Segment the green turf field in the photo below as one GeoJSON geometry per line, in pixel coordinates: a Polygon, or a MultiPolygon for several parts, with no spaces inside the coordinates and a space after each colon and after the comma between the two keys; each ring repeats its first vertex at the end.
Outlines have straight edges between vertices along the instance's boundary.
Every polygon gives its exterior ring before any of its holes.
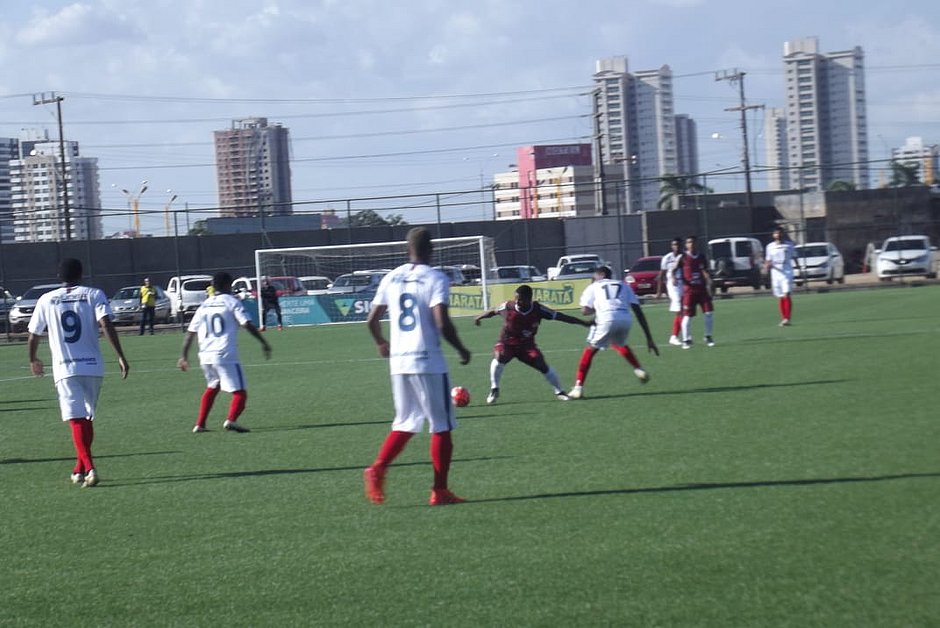
{"type": "MultiPolygon", "coordinates": [[[[460,411],[451,486],[470,503],[433,510],[426,505],[431,481],[426,434],[415,438],[390,472],[385,506],[371,506],[362,496],[361,469],[371,462],[388,428],[392,408],[386,364],[378,358],[364,325],[269,331],[275,357],[265,364],[257,343],[244,333],[241,344],[249,385],[248,409],[242,419],[254,432],[242,435],[219,430],[230,397],[220,394],[207,434],[190,433],[203,384],[200,371],[174,371],[181,335],[123,338],[132,376],[122,383],[112,355],[99,409],[95,453],[102,484],[90,490],[68,484],[73,458],[69,430],[60,423],[52,379],[29,379],[25,344],[0,345],[0,624],[47,626],[525,625],[920,626],[940,624],[940,357],[939,286],[797,295],[792,328],[777,328],[776,304],[768,297],[717,301],[714,349],[701,344],[701,318],[694,321],[696,345],[691,352],[663,345],[661,358],[640,355],[653,380],[641,387],[620,357],[608,351],[597,356],[582,401],[557,402],[541,376],[517,363],[507,366],[498,405],[485,406],[490,355],[500,320],[456,323],[475,358],[468,367],[452,365],[452,382],[470,387],[474,401],[460,411]]],[[[545,323],[538,337],[550,363],[570,386],[586,330],[559,323],[545,323]]],[[[667,311],[661,303],[646,308],[659,342],[668,336],[667,311]]],[[[632,346],[642,350],[642,333],[635,325],[632,346]]]]}

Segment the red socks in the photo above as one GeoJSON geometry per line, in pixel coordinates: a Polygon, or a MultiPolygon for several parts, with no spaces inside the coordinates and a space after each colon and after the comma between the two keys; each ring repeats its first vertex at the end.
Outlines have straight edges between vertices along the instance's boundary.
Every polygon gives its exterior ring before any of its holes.
{"type": "Polygon", "coordinates": [[[780,313],[782,318],[788,320],[791,318],[792,306],[792,301],[791,297],[788,293],[787,295],[779,299],[779,305],[780,313]]]}
{"type": "Polygon", "coordinates": [[[582,354],[577,371],[576,378],[576,385],[583,385],[591,365],[593,358],[597,351],[598,350],[589,346],[585,348],[582,354]]]}
{"type": "Polygon", "coordinates": [[[236,421],[245,408],[247,399],[247,392],[244,390],[239,390],[232,393],[232,398],[229,411],[228,420],[233,422],[236,421]]]}
{"type": "Polygon", "coordinates": [[[86,473],[94,468],[94,465],[91,454],[91,447],[94,437],[93,422],[83,418],[69,419],[71,425],[73,441],[77,456],[77,461],[74,473],[86,473]]]}
{"type": "Polygon", "coordinates": [[[680,313],[675,316],[673,322],[671,335],[674,336],[679,337],[681,332],[681,326],[683,315],[680,313]]]}
{"type": "Polygon", "coordinates": [[[218,388],[207,388],[203,394],[201,399],[200,408],[196,424],[200,427],[205,427],[207,418],[212,407],[215,399],[220,389],[218,388]]]}
{"type": "Polygon", "coordinates": [[[431,435],[430,446],[430,453],[434,470],[434,482],[433,486],[434,490],[442,490],[447,489],[448,483],[448,473],[452,458],[453,445],[450,431],[434,433],[431,435]]]}
{"type": "Polygon", "coordinates": [[[397,431],[391,431],[385,440],[372,466],[382,468],[387,467],[400,453],[408,442],[412,437],[414,433],[397,431]]]}
{"type": "Polygon", "coordinates": [[[635,368],[641,368],[639,361],[636,357],[632,352],[628,346],[623,346],[611,345],[614,349],[616,351],[623,357],[635,368]]]}

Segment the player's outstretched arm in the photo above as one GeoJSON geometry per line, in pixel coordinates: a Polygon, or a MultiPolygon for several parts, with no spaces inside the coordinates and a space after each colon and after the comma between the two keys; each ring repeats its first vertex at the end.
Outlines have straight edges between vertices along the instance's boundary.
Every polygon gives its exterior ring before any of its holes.
{"type": "Polygon", "coordinates": [[[270,359],[271,353],[271,347],[265,339],[260,333],[255,325],[250,321],[246,321],[243,325],[243,327],[248,333],[254,337],[261,343],[263,352],[265,359],[270,359]]]}
{"type": "Polygon", "coordinates": [[[436,324],[442,335],[458,352],[460,356],[460,364],[465,365],[469,363],[471,358],[470,352],[463,344],[459,337],[451,319],[446,305],[442,304],[437,304],[432,309],[432,313],[436,324]]]}
{"type": "Polygon", "coordinates": [[[631,304],[631,308],[636,318],[640,324],[646,337],[648,350],[658,356],[659,356],[659,351],[653,339],[644,313],[640,305],[636,304],[631,304]]]}
{"type": "Polygon", "coordinates": [[[574,317],[560,312],[556,312],[555,320],[556,320],[570,324],[580,325],[582,326],[589,327],[593,325],[593,321],[586,320],[574,317]]]}
{"type": "Polygon", "coordinates": [[[370,311],[367,318],[367,326],[378,348],[380,356],[384,358],[388,358],[390,354],[389,344],[383,334],[382,330],[381,319],[387,310],[387,305],[374,305],[370,311]]]}
{"type": "Polygon", "coordinates": [[[490,318],[497,315],[497,312],[494,310],[489,310],[485,312],[478,315],[474,318],[474,323],[476,326],[480,326],[482,320],[490,318]]]}
{"type": "Polygon", "coordinates": [[[44,366],[37,356],[37,352],[40,341],[40,335],[30,333],[27,341],[31,371],[34,376],[40,377],[44,375],[44,366]]]}
{"type": "Polygon", "coordinates": [[[113,348],[118,358],[118,361],[122,376],[122,379],[126,379],[129,373],[129,365],[124,355],[118,335],[109,316],[104,316],[99,321],[99,325],[103,333],[113,348]]]}

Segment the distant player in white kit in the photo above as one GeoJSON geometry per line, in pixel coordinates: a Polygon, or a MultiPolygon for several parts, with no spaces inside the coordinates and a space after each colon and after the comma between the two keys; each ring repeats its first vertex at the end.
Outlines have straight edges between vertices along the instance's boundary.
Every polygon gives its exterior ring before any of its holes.
{"type": "Polygon", "coordinates": [[[664,285],[670,301],[669,311],[674,313],[671,335],[668,341],[670,345],[679,346],[683,345],[680,338],[683,315],[682,310],[682,293],[683,287],[681,277],[678,268],[679,261],[682,255],[682,238],[676,236],[671,243],[671,251],[661,258],[661,269],[657,285],[656,300],[661,297],[664,285]]]}
{"type": "Polygon", "coordinates": [[[250,319],[241,302],[230,294],[233,277],[227,272],[220,272],[213,275],[212,284],[215,293],[206,299],[196,312],[188,328],[177,365],[183,372],[189,368],[188,355],[193,341],[198,335],[200,364],[206,379],[207,387],[202,396],[194,433],[207,432],[206,422],[215,399],[220,389],[233,394],[227,418],[223,423],[223,429],[236,432],[249,432],[248,428],[236,421],[245,408],[247,399],[246,382],[240,362],[237,343],[237,332],[241,326],[261,343],[265,359],[270,358],[271,349],[250,319]]]}
{"type": "Polygon", "coordinates": [[[612,272],[609,266],[599,266],[594,273],[594,281],[586,287],[581,296],[580,305],[584,315],[595,314],[595,321],[587,340],[588,345],[583,351],[578,368],[574,387],[568,394],[571,399],[580,399],[583,395],[583,387],[594,356],[599,350],[610,346],[633,366],[636,377],[643,383],[649,382],[649,375],[641,366],[637,358],[626,344],[633,318],[631,310],[639,322],[646,336],[648,350],[659,356],[658,349],[650,333],[647,321],[634,292],[625,282],[611,279],[612,272]]]}
{"type": "Polygon", "coordinates": [[[107,298],[101,290],[78,285],[82,277],[82,266],[79,260],[70,258],[60,262],[59,277],[66,285],[40,296],[29,323],[28,351],[32,374],[36,376],[44,376],[44,364],[36,357],[41,335],[48,333],[53,365],[53,375],[59,399],[62,420],[70,422],[77,461],[70,478],[73,483],[92,488],[99,482],[91,451],[94,435],[93,422],[104,373],[104,364],[99,344],[99,327],[115,350],[123,380],[128,376],[129,366],[110,318],[112,314],[107,298]]]}
{"type": "Polygon", "coordinates": [[[795,245],[787,238],[783,229],[779,227],[772,232],[773,241],[767,245],[765,256],[765,271],[770,271],[771,285],[773,293],[778,299],[778,304],[781,317],[780,327],[789,326],[792,316],[792,301],[791,294],[794,282],[793,271],[793,264],[796,254],[795,245]]]}
{"type": "Polygon", "coordinates": [[[365,469],[363,474],[367,499],[376,504],[384,503],[384,480],[388,467],[414,435],[428,422],[431,434],[430,453],[434,470],[434,481],[429,502],[433,506],[461,503],[462,499],[448,489],[448,475],[453,449],[451,431],[457,426],[450,394],[447,365],[440,344],[440,335],[459,352],[460,364],[467,364],[472,356],[461,341],[448,314],[449,282],[447,276],[429,266],[433,248],[430,234],[424,227],[410,229],[406,239],[410,262],[400,266],[384,277],[378,287],[367,321],[368,328],[382,357],[389,359],[395,416],[392,427],[372,465],[365,469]],[[383,336],[381,319],[388,311],[391,343],[383,336]]]}

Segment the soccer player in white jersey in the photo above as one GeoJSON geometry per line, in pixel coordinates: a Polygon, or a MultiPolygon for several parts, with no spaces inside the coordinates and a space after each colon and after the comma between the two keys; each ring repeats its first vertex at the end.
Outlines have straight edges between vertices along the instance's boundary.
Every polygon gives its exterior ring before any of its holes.
{"type": "Polygon", "coordinates": [[[456,424],[450,393],[447,365],[441,347],[441,336],[458,351],[461,364],[467,364],[472,356],[461,341],[448,314],[449,281],[445,274],[429,266],[433,248],[430,234],[425,228],[417,227],[410,230],[406,239],[410,262],[400,266],[384,277],[378,286],[366,324],[382,357],[389,359],[395,415],[391,430],[372,465],[365,469],[363,474],[367,499],[376,504],[384,503],[384,480],[388,467],[414,435],[428,422],[431,434],[430,451],[434,472],[434,481],[429,502],[431,506],[454,504],[465,501],[448,490],[448,475],[453,449],[451,434],[456,424]],[[386,340],[382,330],[381,319],[388,312],[391,341],[386,340]]]}
{"type": "Polygon", "coordinates": [[[223,430],[247,433],[250,429],[236,421],[245,408],[247,399],[246,382],[240,362],[237,343],[237,334],[239,327],[244,328],[261,343],[265,359],[270,359],[271,349],[250,319],[241,302],[230,294],[233,277],[226,271],[214,274],[212,281],[214,295],[207,298],[197,310],[188,328],[177,365],[183,372],[189,368],[188,354],[194,339],[198,334],[200,364],[206,379],[207,387],[202,396],[194,433],[207,432],[206,422],[215,399],[220,389],[233,394],[227,418],[223,423],[223,430]]]}
{"type": "Polygon", "coordinates": [[[36,357],[41,335],[48,334],[53,364],[53,375],[59,400],[62,420],[70,422],[77,459],[70,481],[85,487],[94,487],[99,481],[91,451],[94,435],[93,422],[104,373],[104,365],[99,343],[99,327],[114,349],[123,379],[128,376],[129,366],[110,318],[112,314],[107,298],[101,290],[78,285],[82,277],[82,266],[79,260],[70,258],[62,261],[59,270],[59,277],[66,285],[40,296],[29,323],[28,351],[32,374],[36,376],[44,376],[44,364],[36,357]]]}
{"type": "Polygon", "coordinates": [[[668,344],[681,347],[680,333],[683,316],[682,311],[682,291],[683,287],[680,275],[678,271],[678,264],[682,254],[682,238],[676,236],[671,242],[671,251],[661,258],[661,269],[657,285],[656,300],[661,297],[664,285],[670,301],[669,311],[674,313],[672,328],[668,344]]]}
{"type": "Polygon", "coordinates": [[[611,279],[612,272],[609,266],[599,266],[594,273],[594,281],[585,288],[579,301],[584,315],[594,314],[595,321],[587,340],[588,345],[583,351],[578,368],[574,387],[568,394],[571,399],[580,399],[583,395],[583,387],[593,359],[597,351],[610,346],[633,366],[636,377],[643,383],[649,382],[649,375],[641,366],[637,358],[626,344],[633,317],[631,310],[639,322],[646,336],[648,350],[659,356],[658,349],[650,333],[647,321],[634,292],[625,282],[611,279]]]}
{"type": "Polygon", "coordinates": [[[791,294],[794,282],[793,273],[793,263],[796,253],[794,243],[788,239],[783,229],[779,227],[772,232],[773,241],[767,245],[765,256],[765,271],[769,271],[771,276],[771,285],[773,293],[778,299],[778,305],[781,317],[780,327],[789,326],[792,316],[792,303],[791,294]]]}

